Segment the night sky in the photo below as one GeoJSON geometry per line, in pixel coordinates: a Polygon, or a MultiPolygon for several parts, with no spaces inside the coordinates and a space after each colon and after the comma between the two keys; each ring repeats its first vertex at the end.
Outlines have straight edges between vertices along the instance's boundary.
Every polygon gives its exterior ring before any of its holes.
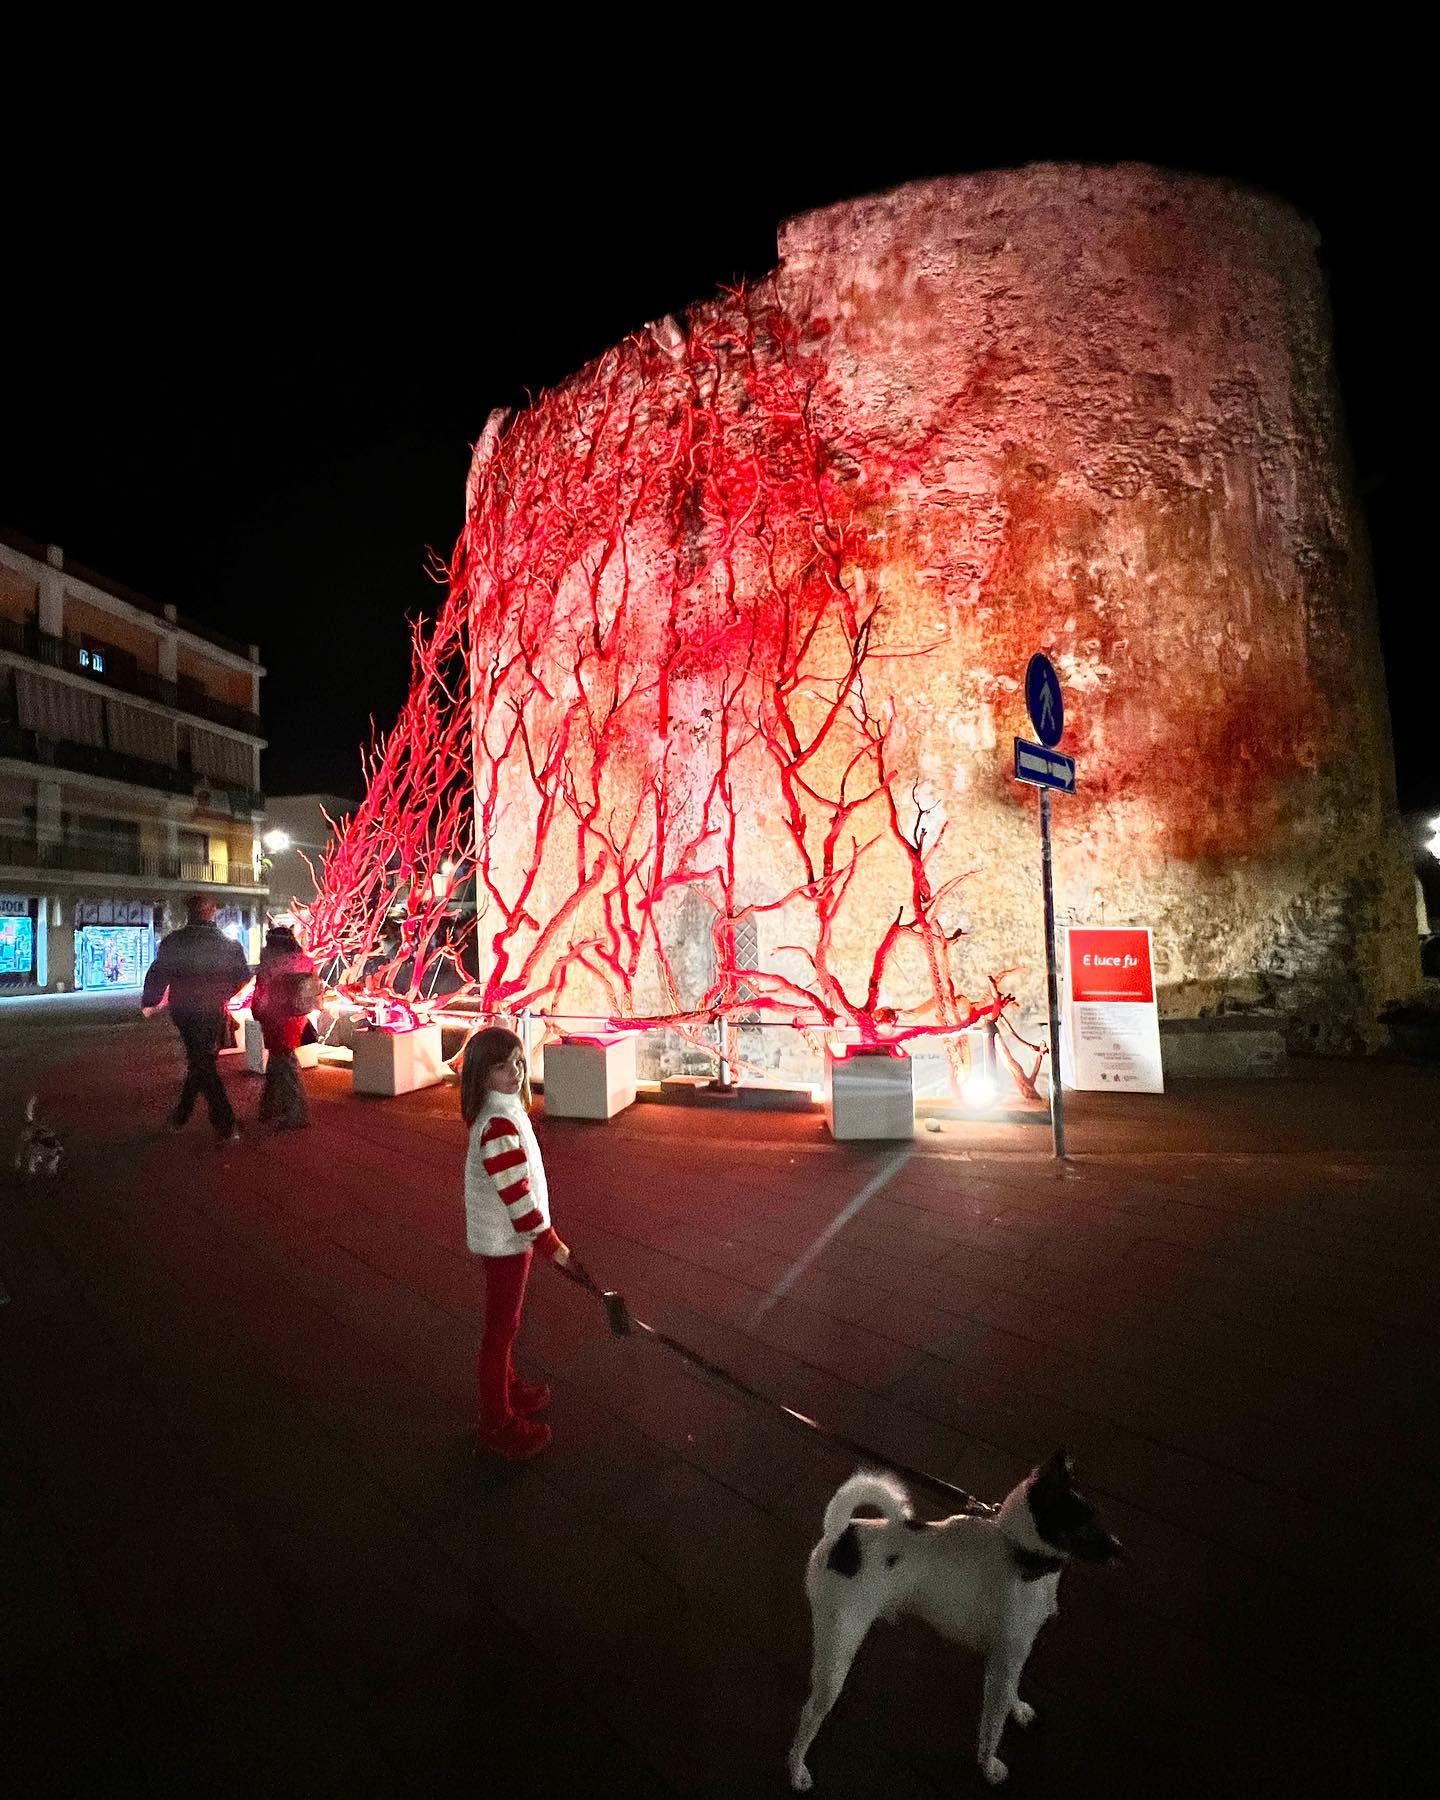
{"type": "Polygon", "coordinates": [[[933,175],[1040,160],[1141,160],[1244,180],[1286,197],[1320,225],[1332,287],[1342,388],[1375,557],[1403,807],[1440,810],[1440,762],[1427,747],[1434,604],[1418,588],[1418,471],[1400,449],[1401,417],[1414,403],[1417,291],[1401,273],[1410,206],[1373,132],[1361,148],[1319,125],[1301,133],[1278,124],[1268,137],[1171,131],[949,130],[942,149],[884,129],[824,151],[798,139],[791,154],[687,142],[684,154],[612,145],[574,163],[563,182],[522,158],[409,138],[405,163],[316,144],[259,163],[232,155],[197,174],[178,153],[140,165],[103,158],[21,202],[10,233],[25,255],[6,278],[19,355],[8,362],[0,430],[0,521],[231,635],[262,645],[267,790],[357,793],[370,716],[386,727],[402,700],[408,674],[406,617],[436,606],[426,546],[446,557],[460,527],[468,451],[492,406],[521,404],[645,321],[774,266],[776,223],[790,213],[933,175]]]}

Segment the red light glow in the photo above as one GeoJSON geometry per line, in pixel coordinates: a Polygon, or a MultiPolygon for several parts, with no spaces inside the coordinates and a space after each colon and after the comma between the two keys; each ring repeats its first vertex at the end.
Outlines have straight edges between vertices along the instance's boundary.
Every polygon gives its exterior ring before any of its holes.
{"type": "MultiPolygon", "coordinates": [[[[616,1030],[663,1026],[694,1037],[719,1018],[857,1033],[862,1050],[957,1034],[989,1018],[1008,1028],[1004,971],[977,1001],[957,986],[951,948],[964,934],[955,895],[969,872],[944,815],[907,758],[893,693],[918,681],[933,644],[908,640],[900,613],[866,583],[870,521],[854,501],[845,462],[816,436],[811,417],[823,320],[802,328],[772,303],[741,291],[633,336],[509,423],[493,418],[477,451],[468,513],[434,624],[414,631],[411,691],[396,725],[367,758],[368,792],[327,853],[307,932],[312,953],[342,963],[341,987],[387,1028],[408,1028],[433,1010],[417,999],[447,964],[462,998],[486,1015],[591,1015],[616,1030]],[[450,895],[472,879],[478,910],[462,931],[450,895]],[[739,949],[763,928],[774,940],[758,968],[739,949]],[[696,978],[696,937],[706,937],[703,978],[696,978]]],[[[1022,1087],[1033,1078],[1005,1051],[1022,1087]]]]}

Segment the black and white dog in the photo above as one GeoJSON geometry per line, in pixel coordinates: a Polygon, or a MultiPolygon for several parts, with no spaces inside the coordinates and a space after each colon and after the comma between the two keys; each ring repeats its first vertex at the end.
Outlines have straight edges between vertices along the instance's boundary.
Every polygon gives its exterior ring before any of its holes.
{"type": "Polygon", "coordinates": [[[39,1095],[31,1094],[25,1108],[25,1123],[21,1130],[14,1161],[15,1171],[22,1181],[28,1181],[38,1175],[55,1176],[58,1172],[64,1149],[63,1140],[56,1131],[35,1119],[39,1095]]]}
{"type": "Polygon", "coordinates": [[[826,1509],[822,1538],[809,1558],[805,1580],[814,1633],[812,1681],[788,1760],[791,1786],[801,1792],[813,1785],[804,1757],[842,1688],[854,1657],[875,1619],[916,1614],[946,1638],[978,1650],[985,1657],[984,1696],[978,1739],[978,1767],[992,1786],[1004,1781],[1009,1771],[996,1754],[1007,1718],[1028,1727],[1036,1714],[1018,1695],[1018,1680],[1040,1629],[1056,1611],[1059,1576],[1070,1558],[1106,1563],[1121,1554],[1121,1544],[1102,1527],[1095,1509],[1075,1486],[1070,1458],[1062,1449],[1018,1484],[998,1507],[927,1523],[914,1519],[909,1495],[893,1476],[860,1472],[841,1486],[826,1509]],[[862,1504],[883,1512],[881,1520],[852,1518],[862,1504]]]}

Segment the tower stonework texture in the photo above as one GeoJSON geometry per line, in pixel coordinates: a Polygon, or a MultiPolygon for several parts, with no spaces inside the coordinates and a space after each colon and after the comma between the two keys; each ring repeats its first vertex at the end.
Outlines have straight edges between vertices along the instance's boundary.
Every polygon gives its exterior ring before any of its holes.
{"type": "Polygon", "coordinates": [[[1037,968],[1032,809],[1004,786],[1009,734],[1028,731],[1013,693],[1032,649],[1049,651],[1067,688],[1067,747],[1080,761],[1080,795],[1056,803],[1058,908],[1076,920],[1154,925],[1162,1014],[1189,1016],[1227,1005],[1274,1004],[1289,1017],[1294,1047],[1374,1043],[1376,1010],[1415,983],[1409,874],[1396,820],[1391,743],[1367,546],[1338,410],[1328,309],[1314,228],[1279,200],[1212,180],[1129,166],[1044,166],[928,182],[807,215],[782,228],[776,289],[794,316],[831,321],[816,429],[851,458],[880,584],[906,593],[949,644],[939,679],[927,675],[908,698],[920,768],[963,813],[977,875],[965,899],[976,926],[971,949],[1009,961],[1012,946],[1037,968]]]}
{"type": "Polygon", "coordinates": [[[372,946],[401,867],[413,898],[397,959],[425,960],[454,862],[476,879],[476,991],[493,1011],[840,1023],[870,1035],[959,1029],[1008,992],[1019,1024],[1045,1011],[1035,795],[1011,779],[1028,657],[1044,650],[1060,670],[1080,788],[1054,804],[1057,904],[1061,920],[1153,926],[1162,1015],[1277,1009],[1294,1048],[1345,1049],[1377,1042],[1376,1012],[1415,981],[1414,904],[1395,811],[1390,738],[1367,553],[1344,448],[1316,232],[1282,202],[1220,182],[1139,167],[1040,166],[919,183],[789,220],[766,279],[645,327],[516,416],[494,413],[476,447],[445,606],[418,648],[412,696],[325,878],[320,935],[357,955],[372,946]]]}

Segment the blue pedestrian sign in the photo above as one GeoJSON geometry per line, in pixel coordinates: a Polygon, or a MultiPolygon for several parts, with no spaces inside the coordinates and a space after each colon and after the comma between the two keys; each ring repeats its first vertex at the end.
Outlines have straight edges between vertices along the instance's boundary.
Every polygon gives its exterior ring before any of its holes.
{"type": "Polygon", "coordinates": [[[1042,745],[1051,748],[1058,744],[1063,731],[1064,707],[1058,676],[1048,658],[1037,652],[1028,663],[1025,682],[1027,710],[1034,729],[1042,745]]]}
{"type": "Polygon", "coordinates": [[[1016,738],[1014,742],[1015,750],[1015,778],[1022,783],[1074,793],[1076,780],[1076,765],[1074,759],[1057,751],[1016,738]]]}

